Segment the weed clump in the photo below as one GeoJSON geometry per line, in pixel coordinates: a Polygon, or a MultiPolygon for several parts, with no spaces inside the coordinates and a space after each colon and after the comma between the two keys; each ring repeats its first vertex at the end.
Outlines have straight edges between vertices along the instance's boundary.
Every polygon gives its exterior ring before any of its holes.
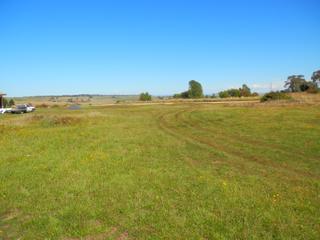
{"type": "Polygon", "coordinates": [[[72,126],[77,125],[82,122],[82,118],[78,117],[68,116],[40,116],[33,119],[35,121],[37,121],[41,122],[42,126],[46,127],[63,126],[72,126]]]}
{"type": "Polygon", "coordinates": [[[49,108],[49,105],[45,103],[40,104],[36,105],[36,108],[49,108]]]}
{"type": "Polygon", "coordinates": [[[81,119],[77,117],[65,116],[59,117],[55,116],[53,117],[48,121],[52,124],[50,125],[59,125],[61,126],[66,125],[70,126],[71,125],[75,125],[81,122],[81,119]]]}

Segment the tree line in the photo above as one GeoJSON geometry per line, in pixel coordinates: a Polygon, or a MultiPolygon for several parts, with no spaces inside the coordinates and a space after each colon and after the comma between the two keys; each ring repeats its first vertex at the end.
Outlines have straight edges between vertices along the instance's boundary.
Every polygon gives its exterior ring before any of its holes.
{"type": "MultiPolygon", "coordinates": [[[[173,98],[199,98],[208,97],[215,98],[218,96],[215,94],[210,95],[212,96],[204,96],[203,89],[200,83],[195,80],[191,80],[190,82],[189,80],[189,89],[186,91],[176,94],[173,95],[173,98]]],[[[250,88],[245,84],[243,84],[241,88],[233,88],[222,91],[218,93],[219,98],[238,97],[243,97],[258,96],[258,93],[254,92],[255,93],[252,93],[250,88]]]]}
{"type": "Polygon", "coordinates": [[[285,87],[287,92],[303,92],[316,93],[319,91],[320,79],[320,70],[313,72],[312,77],[311,75],[311,80],[307,81],[304,76],[305,75],[293,75],[289,76],[285,82],[285,87]]]}
{"type": "MultiPolygon", "coordinates": [[[[280,91],[276,92],[271,91],[263,96],[262,99],[266,100],[273,99],[288,99],[284,94],[287,92],[302,92],[315,93],[319,92],[320,80],[320,70],[316,70],[311,76],[311,80],[307,81],[303,75],[292,75],[288,77],[284,84],[285,90],[280,91]]],[[[204,96],[202,85],[198,81],[194,80],[190,80],[188,90],[173,95],[173,98],[188,98],[192,99],[208,97],[214,98],[219,97],[219,98],[240,97],[256,97],[260,95],[256,92],[251,92],[251,89],[244,83],[241,88],[233,88],[221,91],[217,95],[213,94],[210,96],[204,96]]],[[[139,100],[144,101],[148,101],[152,100],[152,96],[147,92],[139,94],[139,100]]]]}
{"type": "Polygon", "coordinates": [[[232,88],[227,90],[221,91],[218,94],[220,98],[237,97],[247,97],[254,96],[258,96],[260,95],[256,92],[254,92],[252,93],[250,88],[245,84],[243,84],[241,88],[232,88]]]}
{"type": "MultiPolygon", "coordinates": [[[[173,98],[191,98],[193,99],[198,98],[202,98],[204,97],[202,85],[198,82],[196,80],[192,80],[190,81],[189,82],[189,89],[186,91],[176,94],[173,95],[173,98]]],[[[148,101],[152,100],[152,96],[147,92],[144,92],[140,94],[139,99],[141,101],[148,101]]]]}

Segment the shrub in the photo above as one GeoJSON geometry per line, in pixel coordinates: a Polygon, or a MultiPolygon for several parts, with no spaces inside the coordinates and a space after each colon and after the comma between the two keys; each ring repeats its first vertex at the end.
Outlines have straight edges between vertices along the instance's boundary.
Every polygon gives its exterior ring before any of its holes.
{"type": "Polygon", "coordinates": [[[229,93],[227,92],[229,91],[222,91],[218,93],[219,97],[221,98],[225,98],[230,97],[229,93]]]}
{"type": "Polygon", "coordinates": [[[47,104],[43,103],[35,106],[38,108],[47,108],[50,106],[47,104]]]}
{"type": "Polygon", "coordinates": [[[187,91],[183,92],[179,95],[181,95],[181,98],[189,98],[189,93],[190,92],[187,91]]]}
{"type": "Polygon", "coordinates": [[[241,92],[240,89],[231,89],[227,90],[230,96],[233,97],[240,97],[241,96],[241,92]]]}
{"type": "Polygon", "coordinates": [[[181,94],[179,92],[178,94],[174,94],[173,97],[173,98],[178,99],[176,98],[181,98],[181,94]]]}
{"type": "Polygon", "coordinates": [[[271,92],[267,93],[261,98],[261,102],[264,102],[274,100],[287,100],[292,98],[286,94],[282,92],[276,91],[278,92],[271,92]]]}
{"type": "Polygon", "coordinates": [[[311,86],[313,87],[309,87],[307,90],[307,93],[314,93],[314,94],[319,92],[319,89],[317,87],[311,86]]]}
{"type": "Polygon", "coordinates": [[[234,88],[229,89],[219,92],[218,94],[220,98],[237,97],[243,97],[258,96],[259,94],[255,92],[253,93],[251,93],[251,89],[245,84],[243,84],[241,88],[238,89],[234,88]]]}

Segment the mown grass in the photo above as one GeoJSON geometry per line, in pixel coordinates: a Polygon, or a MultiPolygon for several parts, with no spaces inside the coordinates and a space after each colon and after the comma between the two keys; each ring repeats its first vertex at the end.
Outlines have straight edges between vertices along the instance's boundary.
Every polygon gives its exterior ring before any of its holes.
{"type": "Polygon", "coordinates": [[[76,111],[72,111],[61,108],[43,109],[35,113],[23,115],[6,115],[0,117],[0,239],[294,239],[318,239],[320,235],[320,111],[319,106],[306,105],[274,106],[261,105],[249,106],[232,106],[183,104],[175,105],[92,107],[76,111]]]}

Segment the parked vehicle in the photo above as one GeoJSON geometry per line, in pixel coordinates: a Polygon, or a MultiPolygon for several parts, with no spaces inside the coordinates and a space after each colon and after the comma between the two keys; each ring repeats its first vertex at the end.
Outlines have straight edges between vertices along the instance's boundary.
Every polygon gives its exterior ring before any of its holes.
{"type": "Polygon", "coordinates": [[[18,105],[10,111],[12,112],[10,113],[16,114],[20,114],[29,112],[27,110],[27,105],[25,104],[21,105],[18,105]]]}
{"type": "Polygon", "coordinates": [[[26,104],[27,106],[27,110],[28,112],[32,112],[36,110],[36,108],[30,104],[26,104]]]}
{"type": "Polygon", "coordinates": [[[0,108],[0,114],[9,113],[11,112],[12,108],[0,108]]]}
{"type": "Polygon", "coordinates": [[[35,111],[35,107],[34,107],[30,104],[20,104],[22,105],[18,105],[10,111],[12,112],[10,113],[16,114],[14,113],[19,113],[19,114],[31,112],[35,111]]]}

